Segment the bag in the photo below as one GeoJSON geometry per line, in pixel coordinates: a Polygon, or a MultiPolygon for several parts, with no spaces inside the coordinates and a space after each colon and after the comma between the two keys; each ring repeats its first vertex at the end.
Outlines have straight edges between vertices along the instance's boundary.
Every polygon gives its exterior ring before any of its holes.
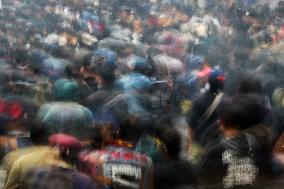
{"type": "Polygon", "coordinates": [[[128,150],[125,148],[109,148],[106,150],[100,151],[84,152],[79,155],[80,162],[79,165],[79,169],[96,180],[105,185],[111,186],[116,189],[121,188],[128,189],[146,189],[151,188],[152,169],[152,165],[151,161],[148,157],[132,151],[128,150]]]}

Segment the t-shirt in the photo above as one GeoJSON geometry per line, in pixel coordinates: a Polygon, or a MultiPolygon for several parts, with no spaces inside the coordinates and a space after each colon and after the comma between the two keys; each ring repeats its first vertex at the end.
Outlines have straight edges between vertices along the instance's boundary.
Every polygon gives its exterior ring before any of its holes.
{"type": "Polygon", "coordinates": [[[14,189],[18,188],[23,177],[29,170],[35,167],[41,166],[58,165],[62,166],[63,167],[69,167],[69,165],[63,161],[61,160],[60,156],[59,151],[53,149],[46,146],[38,146],[33,148],[32,152],[29,153],[16,160],[12,167],[12,168],[8,176],[6,186],[5,184],[5,189],[14,189]]]}
{"type": "Polygon", "coordinates": [[[207,152],[204,157],[201,163],[200,170],[200,175],[201,179],[205,185],[219,185],[219,188],[233,188],[237,187],[242,188],[242,187],[249,188],[253,187],[259,174],[259,168],[256,164],[256,156],[258,145],[254,137],[247,133],[234,138],[229,139],[221,137],[213,142],[207,146],[207,152]]]}

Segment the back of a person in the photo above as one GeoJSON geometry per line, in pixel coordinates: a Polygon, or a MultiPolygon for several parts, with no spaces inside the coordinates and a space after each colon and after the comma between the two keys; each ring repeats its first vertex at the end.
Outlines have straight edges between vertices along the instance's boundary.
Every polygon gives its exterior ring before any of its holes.
{"type": "Polygon", "coordinates": [[[185,188],[192,189],[197,188],[197,182],[196,171],[193,167],[189,161],[181,160],[180,161],[163,163],[157,163],[155,166],[155,179],[154,177],[155,183],[155,188],[162,189],[167,189],[180,188],[184,187],[185,188]]]}
{"type": "Polygon", "coordinates": [[[214,143],[212,145],[208,146],[207,153],[201,164],[201,173],[200,177],[202,181],[202,184],[206,185],[207,187],[216,185],[220,188],[254,188],[256,185],[256,180],[258,175],[259,169],[256,164],[255,159],[256,144],[254,139],[252,135],[247,134],[231,139],[222,138],[214,143]]]}
{"type": "Polygon", "coordinates": [[[120,148],[112,147],[105,150],[99,151],[84,152],[80,154],[80,169],[84,172],[89,175],[94,179],[97,180],[103,184],[112,186],[112,187],[117,189],[121,188],[126,189],[136,188],[143,189],[150,189],[152,176],[151,172],[151,161],[148,157],[132,151],[125,148],[120,148]]]}
{"type": "Polygon", "coordinates": [[[13,165],[9,175],[8,176],[7,181],[5,187],[6,189],[15,188],[19,187],[21,181],[25,173],[26,173],[31,169],[38,166],[59,165],[67,167],[69,166],[64,162],[59,159],[59,153],[57,150],[50,148],[46,146],[36,146],[38,147],[34,147],[34,151],[18,159],[13,165]]]}
{"type": "Polygon", "coordinates": [[[33,147],[28,147],[30,148],[18,149],[17,149],[9,153],[4,157],[3,161],[3,165],[5,170],[8,176],[12,168],[14,163],[19,159],[22,157],[23,157],[29,154],[30,153],[31,153],[35,150],[37,149],[33,147]]]}
{"type": "Polygon", "coordinates": [[[58,167],[54,167],[50,166],[51,167],[39,167],[31,169],[25,174],[21,183],[20,189],[52,189],[56,188],[65,189],[98,189],[103,188],[91,180],[90,178],[83,174],[74,170],[67,168],[58,167]]]}

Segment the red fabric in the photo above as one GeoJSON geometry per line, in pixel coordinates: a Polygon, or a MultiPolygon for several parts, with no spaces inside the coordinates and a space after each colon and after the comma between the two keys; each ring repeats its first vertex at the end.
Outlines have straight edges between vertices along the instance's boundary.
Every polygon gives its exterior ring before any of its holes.
{"type": "Polygon", "coordinates": [[[212,70],[213,69],[209,66],[205,65],[203,69],[196,74],[198,78],[203,78],[209,76],[209,75],[212,70]]]}
{"type": "Polygon", "coordinates": [[[8,102],[3,100],[1,101],[0,102],[0,113],[3,114],[7,115],[9,117],[14,120],[17,120],[21,118],[24,112],[23,107],[17,102],[8,102]]]}
{"type": "Polygon", "coordinates": [[[50,146],[55,147],[59,147],[59,149],[65,151],[63,150],[72,149],[78,149],[78,151],[81,147],[80,141],[74,137],[69,135],[63,134],[53,134],[55,135],[51,135],[48,140],[50,146]]]}

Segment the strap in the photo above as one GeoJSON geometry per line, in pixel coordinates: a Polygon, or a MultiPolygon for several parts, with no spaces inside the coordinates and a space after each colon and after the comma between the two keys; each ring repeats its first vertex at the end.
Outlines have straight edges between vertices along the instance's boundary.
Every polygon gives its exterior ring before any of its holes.
{"type": "Polygon", "coordinates": [[[257,143],[254,137],[251,135],[245,132],[244,134],[248,143],[249,147],[248,152],[251,158],[252,157],[253,157],[255,152],[254,147],[255,147],[257,143]]]}
{"type": "Polygon", "coordinates": [[[211,104],[207,109],[205,112],[200,118],[198,122],[199,124],[200,122],[199,126],[201,126],[206,122],[216,109],[217,107],[220,103],[224,95],[224,93],[223,92],[219,92],[217,96],[216,96],[214,100],[211,104]]]}

